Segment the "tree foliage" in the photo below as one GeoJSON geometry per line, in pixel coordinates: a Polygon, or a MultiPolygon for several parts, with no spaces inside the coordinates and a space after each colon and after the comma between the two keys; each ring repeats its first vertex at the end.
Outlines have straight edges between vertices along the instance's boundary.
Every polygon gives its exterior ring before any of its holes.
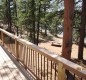
{"type": "MultiPolygon", "coordinates": [[[[10,20],[11,22],[11,27],[15,26],[17,29],[17,35],[19,31],[20,34],[23,34],[23,30],[25,34],[25,31],[27,31],[27,36],[30,41],[34,43],[39,42],[35,40],[38,40],[41,34],[39,29],[44,30],[45,37],[47,35],[47,31],[51,32],[53,35],[57,36],[57,34],[61,34],[63,31],[63,23],[64,7],[64,0],[0,0],[0,19],[3,20],[4,23],[8,24],[8,19],[12,19],[10,20]],[[10,7],[6,7],[8,6],[8,2],[10,3],[10,7]],[[8,11],[10,11],[10,15],[9,13],[8,11]]],[[[78,4],[81,4],[81,0],[75,0],[75,11],[74,16],[75,14],[74,21],[74,30],[73,32],[74,36],[73,41],[77,41],[79,35],[78,31],[79,33],[80,24],[81,20],[80,22],[81,16],[80,18],[81,12],[81,5],[78,4]]]]}

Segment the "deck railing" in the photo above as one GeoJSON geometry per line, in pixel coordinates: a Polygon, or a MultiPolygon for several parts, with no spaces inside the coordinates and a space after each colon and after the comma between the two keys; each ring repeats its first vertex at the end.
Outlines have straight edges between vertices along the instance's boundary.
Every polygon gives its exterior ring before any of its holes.
{"type": "Polygon", "coordinates": [[[24,66],[25,69],[37,80],[86,80],[86,70],[82,67],[70,61],[65,59],[58,55],[48,51],[33,44],[29,42],[14,35],[0,28],[0,40],[2,44],[15,58],[22,66],[24,66]]]}

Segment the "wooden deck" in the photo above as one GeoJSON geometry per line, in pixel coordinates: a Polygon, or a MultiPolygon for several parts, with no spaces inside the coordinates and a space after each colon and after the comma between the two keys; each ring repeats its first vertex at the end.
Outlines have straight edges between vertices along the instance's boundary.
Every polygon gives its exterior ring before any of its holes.
{"type": "Polygon", "coordinates": [[[6,53],[0,45],[0,80],[27,80],[21,72],[13,62],[6,53]]]}
{"type": "Polygon", "coordinates": [[[72,75],[74,79],[71,79],[72,80],[86,80],[86,75],[84,67],[83,67],[72,62],[60,56],[46,50],[33,44],[12,34],[0,28],[0,34],[1,32],[0,38],[0,42],[1,40],[0,44],[4,46],[0,46],[0,80],[10,80],[8,79],[13,80],[70,80],[70,73],[72,75]],[[10,41],[8,40],[9,39],[10,39],[10,41]],[[15,62],[15,66],[14,64],[15,62]],[[7,38],[8,37],[8,39],[7,38]]]}

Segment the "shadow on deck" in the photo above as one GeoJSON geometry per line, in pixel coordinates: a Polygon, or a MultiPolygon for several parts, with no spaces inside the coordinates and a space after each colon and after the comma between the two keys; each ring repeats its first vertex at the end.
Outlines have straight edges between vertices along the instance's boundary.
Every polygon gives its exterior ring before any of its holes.
{"type": "Polygon", "coordinates": [[[27,72],[19,63],[6,49],[2,46],[0,44],[0,80],[32,80],[35,78],[31,78],[33,77],[28,73],[27,72]]]}

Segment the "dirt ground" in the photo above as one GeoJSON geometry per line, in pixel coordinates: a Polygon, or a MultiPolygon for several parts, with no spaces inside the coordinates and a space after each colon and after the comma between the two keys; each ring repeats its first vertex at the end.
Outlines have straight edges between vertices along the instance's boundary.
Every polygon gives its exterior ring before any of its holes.
{"type": "MultiPolygon", "coordinates": [[[[39,46],[48,50],[57,54],[61,55],[62,51],[62,46],[61,47],[53,46],[52,45],[53,41],[54,43],[58,43],[62,45],[62,40],[63,39],[57,38],[56,38],[52,41],[43,42],[39,43],[39,46]]],[[[78,45],[74,44],[72,46],[71,61],[72,61],[77,64],[85,68],[86,70],[86,46],[84,49],[83,60],[79,60],[77,59],[78,57],[78,45]]]]}
{"type": "MultiPolygon", "coordinates": [[[[39,46],[44,48],[48,50],[57,54],[61,55],[62,51],[62,46],[61,47],[53,46],[52,45],[53,41],[54,43],[58,43],[62,45],[62,40],[63,39],[57,38],[56,38],[52,41],[43,42],[39,43],[39,46]]],[[[77,59],[78,55],[78,45],[74,44],[73,43],[72,48],[71,58],[76,59],[77,59]]],[[[86,59],[86,46],[84,49],[84,54],[83,57],[85,61],[86,59]]]]}

